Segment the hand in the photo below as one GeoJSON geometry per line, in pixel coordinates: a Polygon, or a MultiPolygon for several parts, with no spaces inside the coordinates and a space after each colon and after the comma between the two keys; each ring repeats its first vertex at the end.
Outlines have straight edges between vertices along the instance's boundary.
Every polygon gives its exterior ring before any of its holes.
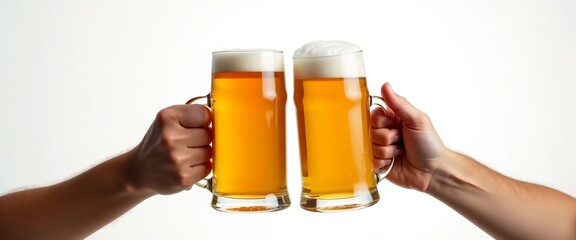
{"type": "Polygon", "coordinates": [[[420,191],[427,191],[431,178],[444,156],[448,151],[437,134],[428,116],[414,107],[404,98],[394,93],[389,83],[385,83],[381,88],[382,95],[388,107],[385,113],[380,107],[371,112],[374,161],[374,165],[378,172],[382,172],[394,157],[396,162],[391,171],[386,178],[396,184],[403,187],[416,189],[420,191]]]}
{"type": "Polygon", "coordinates": [[[211,113],[207,108],[201,105],[176,105],[162,110],[158,113],[155,120],[149,129],[141,143],[133,151],[134,156],[131,165],[129,174],[135,188],[149,191],[154,194],[173,194],[192,187],[194,183],[207,176],[213,167],[210,161],[212,153],[210,145],[212,138],[212,131],[209,126],[211,121],[211,113]]]}

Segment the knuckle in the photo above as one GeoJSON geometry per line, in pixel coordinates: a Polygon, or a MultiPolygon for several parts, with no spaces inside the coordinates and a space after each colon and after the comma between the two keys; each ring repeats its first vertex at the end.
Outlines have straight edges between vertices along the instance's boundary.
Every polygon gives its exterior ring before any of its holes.
{"type": "Polygon", "coordinates": [[[179,174],[178,177],[178,182],[177,182],[179,187],[184,188],[186,188],[190,186],[190,181],[188,177],[182,174],[179,174]]]}
{"type": "Polygon", "coordinates": [[[430,122],[430,118],[429,117],[426,113],[420,112],[420,114],[414,119],[420,124],[428,124],[430,122]]]}
{"type": "Polygon", "coordinates": [[[161,133],[160,137],[162,145],[168,148],[169,149],[173,149],[177,144],[178,140],[174,135],[167,131],[165,131],[161,133]]]}
{"type": "Polygon", "coordinates": [[[170,151],[169,154],[169,162],[175,167],[177,167],[181,165],[181,163],[185,161],[185,157],[184,157],[180,154],[179,154],[175,151],[170,151]]]}
{"type": "Polygon", "coordinates": [[[168,107],[161,110],[157,113],[156,119],[162,123],[166,123],[174,120],[175,119],[175,115],[176,109],[175,111],[176,106],[170,106],[172,107],[168,107]]]}

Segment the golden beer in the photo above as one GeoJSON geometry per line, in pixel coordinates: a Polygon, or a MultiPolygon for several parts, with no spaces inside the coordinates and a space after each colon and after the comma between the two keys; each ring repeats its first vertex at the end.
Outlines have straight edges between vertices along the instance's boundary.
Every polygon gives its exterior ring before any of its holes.
{"type": "Polygon", "coordinates": [[[285,111],[286,95],[283,72],[238,72],[234,73],[213,73],[212,93],[214,101],[212,108],[214,119],[213,123],[214,135],[213,145],[214,155],[214,169],[215,193],[220,196],[235,198],[265,198],[268,194],[280,195],[286,193],[285,132],[285,111]]]}
{"type": "Polygon", "coordinates": [[[303,188],[303,194],[307,197],[312,197],[318,199],[333,199],[350,198],[372,192],[376,186],[373,167],[371,141],[369,135],[370,127],[368,101],[368,93],[365,78],[333,79],[295,79],[295,98],[298,120],[301,161],[303,188]]]}
{"type": "Polygon", "coordinates": [[[331,42],[324,46],[311,46],[316,51],[310,51],[313,55],[301,56],[308,54],[305,49],[296,51],[294,58],[294,100],[296,107],[301,161],[302,183],[301,207],[307,210],[328,212],[361,208],[373,205],[380,200],[373,165],[372,143],[370,137],[370,96],[367,89],[362,52],[358,50],[343,53],[323,52],[324,48],[340,44],[331,42]]]}
{"type": "Polygon", "coordinates": [[[204,186],[213,192],[212,207],[218,210],[229,212],[265,212],[286,209],[290,204],[286,181],[285,105],[287,96],[285,91],[283,56],[283,52],[270,50],[243,50],[239,51],[226,51],[213,53],[212,91],[207,98],[213,114],[213,176],[204,186]]]}

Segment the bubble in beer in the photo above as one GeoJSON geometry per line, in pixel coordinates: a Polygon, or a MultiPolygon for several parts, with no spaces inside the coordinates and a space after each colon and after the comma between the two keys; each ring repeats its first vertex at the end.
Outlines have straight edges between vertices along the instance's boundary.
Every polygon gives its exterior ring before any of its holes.
{"type": "Polygon", "coordinates": [[[354,44],[344,41],[315,41],[305,44],[294,52],[294,75],[295,79],[316,79],[339,78],[350,78],[365,77],[364,62],[361,48],[354,44]]]}
{"type": "Polygon", "coordinates": [[[361,48],[354,44],[344,41],[340,41],[332,40],[330,41],[316,41],[310,42],[297,49],[294,53],[294,58],[315,57],[321,57],[338,55],[357,52],[361,51],[361,48]]]}
{"type": "Polygon", "coordinates": [[[228,72],[284,72],[284,66],[283,53],[282,51],[267,49],[235,49],[231,50],[226,50],[213,53],[213,73],[228,72]]]}

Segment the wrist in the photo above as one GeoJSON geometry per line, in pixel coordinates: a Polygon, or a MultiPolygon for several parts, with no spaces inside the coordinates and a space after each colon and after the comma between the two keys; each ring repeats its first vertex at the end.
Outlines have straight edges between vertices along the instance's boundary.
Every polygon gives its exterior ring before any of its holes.
{"type": "Polygon", "coordinates": [[[438,175],[445,171],[445,165],[449,166],[451,164],[446,164],[452,156],[455,153],[447,148],[443,147],[438,151],[438,154],[432,158],[421,161],[423,165],[416,167],[417,171],[415,171],[412,177],[414,181],[412,181],[413,185],[409,185],[408,187],[425,193],[430,193],[438,181],[437,180],[438,175]]]}
{"type": "Polygon", "coordinates": [[[478,168],[475,165],[475,161],[464,155],[447,149],[446,152],[436,168],[432,174],[428,188],[425,192],[437,198],[447,194],[455,194],[459,191],[463,190],[468,191],[472,191],[481,190],[478,183],[473,180],[470,176],[475,175],[474,171],[478,168]]]}
{"type": "Polygon", "coordinates": [[[124,168],[123,175],[125,176],[123,181],[124,191],[133,195],[137,195],[145,197],[150,197],[156,194],[149,188],[142,185],[139,180],[139,175],[137,165],[138,157],[137,153],[138,149],[135,148],[130,151],[125,153],[120,156],[121,159],[124,163],[124,168]]]}

